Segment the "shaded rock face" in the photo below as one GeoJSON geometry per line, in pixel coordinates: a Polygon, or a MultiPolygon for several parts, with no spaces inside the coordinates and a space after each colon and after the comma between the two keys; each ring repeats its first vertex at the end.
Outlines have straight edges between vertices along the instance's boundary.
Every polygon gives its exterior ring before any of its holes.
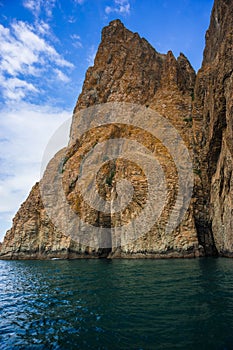
{"type": "MultiPolygon", "coordinates": [[[[216,0],[212,13],[210,27],[207,33],[203,64],[197,76],[186,57],[182,53],[176,60],[171,51],[166,54],[157,53],[146,40],[126,29],[119,20],[115,20],[103,29],[101,42],[93,66],[88,69],[82,91],[75,107],[71,129],[69,146],[57,154],[50,162],[40,184],[36,184],[14,218],[12,229],[7,232],[2,245],[0,255],[2,259],[44,259],[56,257],[67,258],[120,257],[143,258],[191,257],[220,254],[230,256],[233,252],[233,178],[232,174],[233,134],[233,97],[232,52],[233,2],[216,0]],[[91,207],[84,199],[80,191],[78,181],[81,176],[83,160],[96,145],[107,140],[118,138],[137,141],[150,150],[160,163],[166,178],[167,193],[166,202],[160,217],[147,233],[129,240],[120,228],[127,224],[144,210],[148,197],[148,181],[142,168],[136,163],[122,158],[105,160],[96,177],[96,184],[100,197],[107,201],[117,197],[116,184],[123,179],[129,180],[132,184],[134,191],[133,197],[126,209],[120,212],[103,213],[91,207]],[[113,102],[138,104],[158,113],[172,124],[181,136],[193,160],[194,182],[194,192],[187,211],[179,225],[169,233],[165,230],[177,197],[178,187],[178,171],[169,150],[152,134],[142,128],[118,123],[93,127],[81,137],[78,136],[80,113],[89,107],[113,102]],[[51,221],[45,204],[41,197],[41,189],[50,185],[53,192],[58,182],[58,172],[61,176],[65,197],[64,202],[68,203],[73,213],[92,226],[111,229],[110,244],[103,248],[90,233],[90,244],[82,242],[77,243],[74,235],[70,234],[55,223],[68,221],[70,226],[73,220],[65,214],[64,206],[59,194],[49,206],[58,220],[51,221]]],[[[74,223],[72,228],[77,236],[84,230],[83,226],[74,223]]],[[[92,119],[87,116],[85,122],[92,125],[92,119]]],[[[149,129],[153,130],[154,124],[149,120],[149,129]]],[[[50,199],[52,193],[48,191],[45,198],[50,199]]],[[[92,182],[91,175],[86,181],[92,182]]],[[[177,153],[181,152],[181,148],[177,147],[177,153]]],[[[155,181],[160,182],[155,173],[155,181]]]]}
{"type": "Polygon", "coordinates": [[[216,0],[213,8],[210,26],[206,34],[206,47],[204,53],[204,58],[202,67],[198,73],[195,89],[195,99],[193,112],[196,165],[200,179],[195,193],[197,200],[195,209],[196,213],[196,224],[198,228],[201,242],[210,246],[214,242],[218,252],[221,255],[232,256],[233,250],[233,181],[232,173],[233,159],[233,2],[216,0]]]}

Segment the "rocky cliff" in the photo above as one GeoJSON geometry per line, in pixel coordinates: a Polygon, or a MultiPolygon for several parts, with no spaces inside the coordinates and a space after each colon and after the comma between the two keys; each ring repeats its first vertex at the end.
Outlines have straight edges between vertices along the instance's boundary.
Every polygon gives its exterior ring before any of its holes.
{"type": "Polygon", "coordinates": [[[193,126],[195,142],[195,149],[196,165],[200,179],[199,185],[196,189],[196,196],[197,200],[195,208],[195,219],[201,243],[205,245],[206,240],[211,239],[211,245],[213,241],[219,255],[232,256],[233,250],[233,180],[232,172],[233,160],[233,38],[233,1],[229,0],[222,1],[218,0],[214,4],[212,12],[210,26],[206,34],[206,45],[202,67],[198,73],[196,82],[194,95],[193,126]]]}
{"type": "Polygon", "coordinates": [[[103,29],[101,42],[93,66],[88,69],[82,91],[75,106],[68,147],[59,152],[50,162],[40,183],[36,184],[14,218],[12,228],[6,233],[0,255],[2,259],[107,257],[192,257],[217,254],[231,256],[233,252],[233,178],[232,173],[233,129],[233,74],[233,36],[233,1],[215,0],[210,26],[207,32],[203,64],[197,76],[186,57],[182,54],[176,59],[170,50],[166,55],[156,52],[146,40],[126,29],[118,19],[103,29]],[[98,195],[84,193],[80,186],[84,183],[89,188],[95,188],[98,195]],[[132,187],[124,187],[124,182],[130,182],[132,187]],[[157,218],[152,222],[151,218],[158,212],[157,218]],[[97,160],[102,160],[101,166],[97,167],[97,160]],[[155,193],[151,188],[157,183],[155,193]],[[189,199],[190,188],[194,191],[189,199]],[[122,191],[118,183],[123,183],[122,191]],[[129,148],[131,157],[127,156],[129,148]]]}

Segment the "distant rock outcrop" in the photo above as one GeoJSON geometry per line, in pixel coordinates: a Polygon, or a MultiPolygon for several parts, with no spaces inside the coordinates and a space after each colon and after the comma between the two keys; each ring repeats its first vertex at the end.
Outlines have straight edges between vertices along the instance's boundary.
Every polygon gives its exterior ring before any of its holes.
{"type": "MultiPolygon", "coordinates": [[[[195,257],[207,255],[218,255],[233,256],[233,73],[233,2],[229,0],[216,0],[213,8],[210,26],[206,36],[206,45],[202,67],[196,75],[187,58],[182,54],[176,59],[170,50],[167,54],[160,54],[144,39],[137,34],[130,31],[117,19],[102,30],[102,38],[94,63],[87,71],[82,91],[75,106],[68,148],[58,153],[50,162],[40,184],[36,184],[14,218],[12,228],[6,234],[0,253],[0,259],[45,259],[55,257],[69,258],[122,257],[141,258],[195,257]],[[159,218],[146,234],[138,235],[132,240],[118,228],[126,225],[145,208],[147,199],[148,185],[145,173],[138,165],[126,159],[106,159],[97,176],[98,193],[106,202],[117,197],[116,185],[122,178],[131,180],[134,190],[134,196],[126,209],[119,213],[112,211],[104,213],[92,208],[84,199],[77,182],[82,172],[82,162],[85,155],[98,144],[111,139],[125,139],[134,140],[140,143],[156,156],[166,177],[167,194],[166,202],[159,218]],[[168,149],[153,134],[142,128],[118,123],[104,124],[90,129],[80,138],[77,133],[80,113],[90,107],[117,102],[137,104],[158,114],[171,123],[180,134],[192,158],[194,177],[194,192],[186,213],[177,227],[168,232],[166,228],[177,197],[179,175],[168,149]],[[90,244],[85,244],[75,239],[84,228],[73,224],[74,237],[63,230],[51,220],[40,190],[52,185],[52,192],[56,189],[59,175],[61,176],[65,197],[63,202],[58,193],[51,206],[59,222],[64,222],[70,218],[63,213],[66,200],[73,213],[92,226],[113,229],[109,247],[101,246],[90,233],[90,244]]],[[[182,148],[178,143],[175,150],[183,157],[182,148]]],[[[153,122],[148,119],[149,130],[154,128],[153,122]]],[[[86,113],[86,123],[93,123],[86,113]]],[[[48,191],[45,198],[50,198],[53,193],[48,191]]],[[[185,204],[181,202],[179,216],[185,204]]],[[[155,176],[155,182],[160,183],[160,178],[155,176]]],[[[92,182],[91,173],[87,181],[92,182]]]]}

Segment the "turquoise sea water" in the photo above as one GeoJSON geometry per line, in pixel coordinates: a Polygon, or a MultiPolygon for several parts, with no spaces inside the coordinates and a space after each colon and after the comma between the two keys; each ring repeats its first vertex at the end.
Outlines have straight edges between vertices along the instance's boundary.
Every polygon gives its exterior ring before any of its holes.
{"type": "Polygon", "coordinates": [[[233,259],[212,259],[190,260],[126,260],[26,261],[0,261],[0,349],[145,349],[233,349],[233,259]]]}

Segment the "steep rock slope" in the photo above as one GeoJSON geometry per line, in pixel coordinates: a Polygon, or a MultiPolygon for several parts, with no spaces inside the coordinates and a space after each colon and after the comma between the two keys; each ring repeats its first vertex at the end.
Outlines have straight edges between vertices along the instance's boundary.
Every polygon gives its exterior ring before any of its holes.
{"type": "MultiPolygon", "coordinates": [[[[171,51],[166,55],[158,54],[145,39],[140,38],[137,33],[133,33],[126,29],[120,21],[116,20],[103,30],[101,43],[96,56],[94,66],[88,69],[82,91],[75,108],[71,130],[70,146],[66,152],[66,162],[62,166],[64,189],[67,198],[73,211],[93,225],[108,227],[118,227],[127,223],[142,210],[145,204],[147,185],[144,172],[134,164],[127,161],[120,160],[107,162],[104,166],[99,176],[100,191],[103,198],[108,199],[117,191],[113,184],[122,178],[131,177],[136,194],[134,200],[125,212],[117,214],[104,215],[91,208],[83,200],[79,192],[77,184],[83,155],[101,141],[118,137],[136,140],[158,155],[159,160],[162,165],[167,178],[168,192],[168,199],[160,219],[147,234],[133,240],[125,239],[115,246],[112,241],[110,249],[101,249],[94,243],[90,245],[77,244],[66,232],[61,233],[50,220],[47,214],[41,197],[39,184],[35,186],[26,201],[21,207],[14,220],[12,229],[7,232],[1,251],[1,258],[49,258],[54,256],[65,257],[101,256],[130,257],[197,256],[204,253],[199,245],[193,217],[193,208],[191,204],[182,223],[172,232],[166,234],[165,227],[177,194],[177,175],[174,169],[174,163],[164,146],[149,133],[142,129],[117,125],[111,125],[92,130],[81,139],[77,140],[76,130],[79,116],[78,112],[88,107],[108,102],[128,102],[145,106],[156,110],[163,116],[172,122],[185,141],[188,148],[192,150],[192,135],[190,123],[192,96],[195,80],[195,73],[187,59],[183,54],[176,60],[171,51]]],[[[56,183],[55,165],[52,159],[46,173],[50,183],[56,183]]],[[[59,208],[57,214],[62,220],[66,220],[59,208]]],[[[54,208],[58,206],[57,202],[53,204],[54,208]]],[[[79,227],[77,231],[83,229],[79,227]]]]}
{"type": "MultiPolygon", "coordinates": [[[[36,184],[14,218],[12,229],[7,232],[2,245],[0,255],[2,259],[50,258],[55,257],[69,258],[98,257],[187,257],[219,254],[229,256],[233,255],[233,178],[232,174],[233,134],[233,98],[232,94],[233,82],[232,68],[233,56],[233,0],[216,0],[213,8],[210,26],[207,32],[203,64],[197,76],[185,56],[181,53],[177,61],[170,50],[166,55],[157,53],[146,40],[126,29],[119,20],[115,20],[103,29],[101,42],[93,66],[88,69],[82,91],[75,107],[71,129],[69,146],[57,154],[50,162],[40,184],[36,184]],[[78,182],[82,175],[83,159],[94,150],[99,143],[118,138],[137,141],[147,148],[160,163],[166,178],[166,202],[159,218],[146,234],[136,235],[133,240],[121,228],[128,224],[144,210],[148,197],[148,180],[144,171],[138,164],[129,160],[120,158],[116,160],[106,158],[96,177],[96,184],[100,197],[108,202],[118,197],[117,184],[120,180],[125,179],[131,182],[135,192],[129,204],[124,211],[106,213],[96,210],[85,201],[78,182]],[[178,173],[174,159],[160,139],[153,136],[154,123],[148,119],[149,131],[142,128],[118,123],[95,125],[99,106],[117,103],[132,103],[138,105],[138,109],[142,108],[141,121],[143,126],[143,115],[152,115],[154,111],[171,123],[181,136],[193,160],[194,180],[194,193],[186,214],[176,229],[166,232],[166,226],[177,198],[178,188],[178,173]],[[65,208],[67,203],[74,214],[93,227],[88,236],[88,240],[79,241],[78,236],[86,233],[84,224],[76,224],[65,208]],[[105,247],[100,244],[94,233],[94,227],[112,229],[111,234],[104,238],[110,243],[105,247]],[[92,127],[80,137],[80,120],[92,127]],[[61,198],[58,188],[60,177],[65,197],[61,198]],[[46,189],[46,195],[41,197],[41,190],[46,189]],[[52,211],[54,220],[47,214],[52,211]],[[46,203],[52,196],[53,202],[46,203]],[[72,228],[72,233],[69,232],[68,226],[72,228]]],[[[182,156],[182,147],[173,140],[176,147],[176,152],[182,156]]],[[[92,184],[91,171],[86,178],[87,184],[92,184]]],[[[154,177],[156,183],[160,183],[161,179],[155,172],[154,177]]],[[[169,126],[165,126],[164,133],[169,133],[169,126]]],[[[109,147],[105,146],[104,152],[108,155],[109,147]]],[[[108,108],[100,113],[109,113],[108,108]]],[[[145,161],[150,165],[150,158],[145,161]]]]}
{"type": "Polygon", "coordinates": [[[233,250],[233,177],[232,173],[233,161],[233,1],[221,0],[216,0],[212,12],[210,26],[206,34],[206,45],[202,67],[198,73],[195,89],[194,118],[194,126],[196,162],[196,166],[201,182],[197,189],[196,195],[198,199],[196,205],[196,224],[200,233],[200,239],[203,244],[210,239],[215,242],[217,250],[220,255],[232,256],[233,250]]]}

